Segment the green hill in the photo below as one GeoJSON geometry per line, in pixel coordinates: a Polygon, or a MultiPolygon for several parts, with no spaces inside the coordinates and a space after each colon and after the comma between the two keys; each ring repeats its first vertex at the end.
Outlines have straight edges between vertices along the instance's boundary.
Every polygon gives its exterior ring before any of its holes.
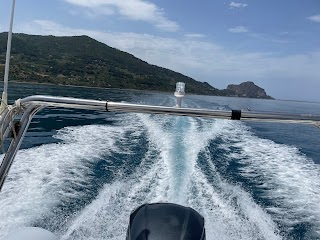
{"type": "MultiPolygon", "coordinates": [[[[19,81],[45,83],[98,87],[119,88],[164,91],[173,91],[175,88],[175,83],[181,81],[186,83],[188,93],[217,95],[229,95],[229,90],[219,90],[204,82],[200,82],[176,72],[164,68],[149,64],[127,53],[108,46],[89,37],[85,36],[64,37],[48,36],[40,36],[21,34],[13,34],[10,69],[10,81],[19,81]]],[[[0,75],[3,76],[7,41],[7,33],[0,33],[0,75]]]]}

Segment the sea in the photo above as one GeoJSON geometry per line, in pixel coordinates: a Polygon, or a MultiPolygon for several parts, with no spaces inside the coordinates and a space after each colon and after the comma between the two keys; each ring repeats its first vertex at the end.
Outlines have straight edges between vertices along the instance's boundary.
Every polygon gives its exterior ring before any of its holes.
{"type": "MultiPolygon", "coordinates": [[[[141,204],[159,202],[171,202],[194,208],[204,217],[207,236],[207,240],[255,239],[320,239],[320,129],[312,125],[280,123],[250,122],[176,116],[51,108],[45,108],[34,117],[0,195],[0,238],[12,231],[27,226],[41,227],[50,230],[63,240],[101,239],[124,240],[131,212],[141,204]]],[[[9,96],[11,104],[15,99],[38,94],[167,106],[175,106],[174,93],[168,93],[46,85],[22,84],[9,84],[9,96]]],[[[320,114],[320,103],[191,95],[187,94],[183,101],[184,107],[226,110],[239,109],[288,113],[320,114]]]]}

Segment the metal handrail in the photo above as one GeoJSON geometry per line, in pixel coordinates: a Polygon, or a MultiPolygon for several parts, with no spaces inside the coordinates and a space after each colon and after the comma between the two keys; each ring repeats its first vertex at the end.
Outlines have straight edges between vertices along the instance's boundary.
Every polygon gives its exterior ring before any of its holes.
{"type": "Polygon", "coordinates": [[[2,134],[7,134],[12,126],[12,122],[19,114],[23,114],[20,121],[21,127],[15,138],[13,138],[7,152],[2,161],[0,167],[0,191],[22,141],[30,123],[34,115],[43,108],[48,107],[55,107],[72,108],[92,110],[108,111],[129,112],[141,113],[162,114],[196,117],[222,118],[226,119],[259,121],[269,121],[297,123],[320,124],[320,115],[302,114],[292,114],[274,113],[243,111],[245,112],[230,110],[214,110],[189,108],[171,107],[147,105],[124,103],[108,101],[103,101],[63,97],[59,97],[36,95],[18,100],[11,108],[4,111],[0,118],[0,122],[2,134]]]}
{"type": "MultiPolygon", "coordinates": [[[[158,114],[165,114],[185,116],[196,117],[203,117],[220,118],[231,119],[233,110],[215,110],[192,108],[186,108],[172,107],[136,104],[117,102],[92,100],[75,98],[46,96],[40,95],[34,95],[20,100],[22,105],[31,104],[39,104],[45,107],[47,106],[58,107],[79,108],[84,109],[113,111],[124,112],[149,113],[158,114]]],[[[320,122],[320,115],[306,114],[290,114],[267,112],[245,111],[241,111],[241,120],[251,120],[255,121],[259,120],[266,121],[275,121],[304,122],[320,122]]]]}
{"type": "Polygon", "coordinates": [[[33,105],[26,109],[20,121],[21,125],[20,129],[16,137],[11,142],[7,152],[6,153],[1,163],[0,168],[0,192],[10,169],[17,152],[20,147],[31,121],[33,117],[42,107],[41,105],[33,105]]]}

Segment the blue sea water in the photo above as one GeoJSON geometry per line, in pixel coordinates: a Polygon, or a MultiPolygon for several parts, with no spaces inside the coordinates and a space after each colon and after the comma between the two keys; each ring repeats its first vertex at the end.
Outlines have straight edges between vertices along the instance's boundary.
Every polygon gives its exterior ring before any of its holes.
{"type": "MultiPolygon", "coordinates": [[[[50,108],[42,110],[34,118],[0,195],[0,237],[15,229],[25,226],[40,226],[53,232],[63,239],[125,239],[130,212],[139,205],[148,202],[172,202],[192,207],[205,216],[207,239],[320,239],[320,156],[319,152],[320,138],[320,129],[310,125],[251,122],[241,122],[226,120],[124,113],[99,112],[80,110],[50,108]]],[[[176,104],[173,94],[155,93],[135,91],[24,84],[11,84],[9,90],[10,100],[36,94],[42,94],[170,106],[176,104]]],[[[248,99],[190,95],[184,99],[183,106],[214,109],[250,109],[254,111],[267,111],[320,114],[320,103],[248,99]]]]}

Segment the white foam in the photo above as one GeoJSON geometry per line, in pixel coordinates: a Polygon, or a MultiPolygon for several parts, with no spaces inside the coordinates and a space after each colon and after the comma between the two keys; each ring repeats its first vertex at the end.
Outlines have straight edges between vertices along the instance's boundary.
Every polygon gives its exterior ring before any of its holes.
{"type": "MultiPolygon", "coordinates": [[[[193,207],[206,218],[207,239],[281,239],[276,225],[268,214],[240,186],[231,184],[221,176],[212,163],[207,147],[210,141],[218,136],[224,139],[225,143],[219,146],[228,152],[229,159],[236,158],[244,164],[241,174],[246,177],[263,179],[267,197],[279,203],[281,205],[267,210],[276,214],[281,221],[310,220],[307,216],[315,218],[318,225],[320,211],[317,205],[320,200],[316,192],[319,187],[319,171],[316,165],[299,153],[296,148],[278,144],[254,136],[244,124],[228,121],[146,115],[137,114],[135,115],[123,115],[124,124],[117,126],[105,126],[97,125],[78,127],[70,127],[60,130],[56,137],[62,140],[61,143],[43,145],[39,147],[20,151],[0,197],[0,218],[9,220],[0,224],[0,233],[5,234],[11,230],[30,224],[46,216],[58,217],[51,213],[53,207],[67,199],[81,199],[87,193],[75,190],[74,186],[90,189],[85,177],[95,163],[106,156],[111,156],[114,152],[131,154],[131,149],[125,137],[128,132],[138,139],[145,130],[148,142],[148,150],[139,166],[132,175],[119,177],[109,184],[105,184],[95,199],[71,219],[56,219],[66,222],[66,228],[57,233],[64,239],[125,239],[126,230],[130,213],[136,207],[147,202],[172,202],[193,207]],[[199,163],[199,152],[206,162],[206,174],[199,163]],[[240,154],[229,150],[231,146],[241,149],[240,154]]],[[[131,144],[137,144],[133,139],[131,144]]]]}
{"type": "Polygon", "coordinates": [[[222,137],[226,143],[222,146],[226,149],[232,146],[241,149],[236,153],[230,149],[229,158],[238,159],[238,162],[244,166],[241,169],[241,174],[245,177],[249,178],[257,183],[257,187],[261,188],[265,198],[270,200],[275,204],[267,210],[273,213],[277,221],[281,222],[289,228],[289,227],[299,223],[309,223],[313,229],[310,234],[315,234],[320,238],[320,196],[319,192],[320,186],[320,166],[304,155],[296,147],[276,143],[266,139],[259,138],[252,133],[249,128],[242,124],[230,123],[225,129],[226,133],[222,137]]]}
{"type": "Polygon", "coordinates": [[[14,229],[29,225],[38,220],[54,214],[51,211],[53,207],[68,199],[81,199],[86,191],[78,191],[73,188],[80,187],[84,189],[90,189],[90,185],[85,177],[91,166],[102,157],[121,150],[121,146],[117,142],[123,140],[125,132],[133,128],[128,126],[115,126],[89,125],[91,126],[72,127],[68,127],[59,131],[55,137],[63,141],[56,144],[49,144],[29,149],[19,151],[0,195],[0,204],[1,208],[0,215],[0,236],[5,234],[14,229]]]}
{"type": "Polygon", "coordinates": [[[179,133],[175,137],[175,123],[181,128],[181,120],[170,117],[164,117],[160,118],[147,115],[138,115],[148,131],[149,150],[136,173],[128,179],[119,180],[111,184],[106,185],[97,198],[78,215],[69,227],[62,239],[125,239],[126,229],[128,224],[130,212],[139,205],[148,202],[173,202],[191,206],[201,212],[206,218],[207,239],[280,239],[275,225],[269,216],[253,201],[251,197],[238,186],[232,186],[223,180],[211,164],[211,170],[217,182],[215,186],[209,183],[206,177],[197,165],[198,154],[206,149],[209,140],[221,134],[225,124],[222,120],[216,122],[204,120],[198,120],[186,118],[188,122],[185,133],[179,133]],[[186,152],[183,156],[186,169],[184,171],[185,177],[184,182],[180,182],[183,198],[177,191],[175,184],[177,177],[174,171],[173,161],[180,161],[174,153],[174,142],[178,140],[182,140],[186,152]]]}
{"type": "Polygon", "coordinates": [[[224,134],[224,129],[228,121],[220,120],[215,121],[202,119],[201,122],[202,127],[201,131],[193,119],[187,143],[189,147],[190,151],[188,155],[195,165],[200,150],[207,161],[207,164],[210,168],[210,175],[215,184],[209,183],[207,178],[200,169],[200,166],[194,165],[194,170],[191,178],[190,189],[188,199],[188,204],[196,209],[204,215],[206,220],[206,226],[208,239],[280,239],[276,226],[268,214],[261,209],[253,200],[250,195],[238,186],[231,185],[224,180],[216,170],[212,162],[213,161],[209,156],[207,147],[210,140],[215,138],[224,134]]]}
{"type": "Polygon", "coordinates": [[[151,201],[160,194],[157,191],[161,178],[158,177],[157,173],[160,169],[156,163],[147,174],[137,174],[135,178],[118,181],[106,185],[95,200],[82,211],[75,219],[68,228],[68,230],[62,237],[62,239],[124,239],[129,221],[130,212],[143,203],[151,201]]]}
{"type": "Polygon", "coordinates": [[[125,239],[126,230],[128,223],[131,211],[140,205],[147,202],[151,202],[168,201],[168,189],[170,189],[170,175],[167,161],[169,160],[168,151],[170,148],[170,138],[165,132],[161,131],[162,122],[156,121],[148,121],[149,115],[139,115],[145,126],[153,131],[148,131],[149,145],[149,149],[139,167],[139,171],[129,178],[118,180],[110,184],[106,184],[96,199],[83,210],[75,219],[68,228],[68,230],[62,237],[62,239],[125,239]]]}

